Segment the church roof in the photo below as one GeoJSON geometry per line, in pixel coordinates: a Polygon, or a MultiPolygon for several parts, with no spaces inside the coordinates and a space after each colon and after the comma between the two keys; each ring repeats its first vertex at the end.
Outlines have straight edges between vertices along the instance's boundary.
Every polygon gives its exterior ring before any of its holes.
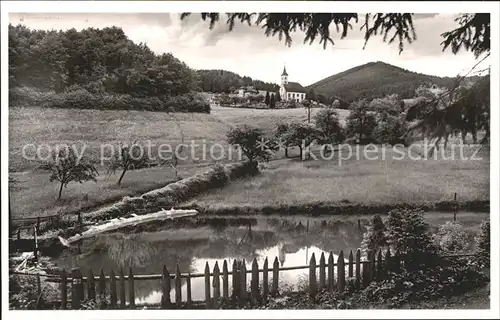
{"type": "Polygon", "coordinates": [[[307,93],[307,90],[300,84],[296,82],[289,82],[283,86],[285,87],[285,88],[287,92],[296,92],[307,93]]]}
{"type": "Polygon", "coordinates": [[[287,71],[286,73],[286,68],[284,67],[283,71],[282,76],[288,76],[287,71]]]}

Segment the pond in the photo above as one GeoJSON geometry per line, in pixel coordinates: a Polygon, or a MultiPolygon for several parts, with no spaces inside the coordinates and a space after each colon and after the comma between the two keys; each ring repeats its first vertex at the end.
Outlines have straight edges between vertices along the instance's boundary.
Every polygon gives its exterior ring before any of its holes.
{"type": "MultiPolygon", "coordinates": [[[[79,252],[69,251],[55,260],[57,266],[68,269],[80,267],[85,277],[91,268],[95,276],[102,268],[107,275],[112,269],[116,274],[122,267],[127,275],[130,266],[136,274],[161,274],[164,264],[170,273],[174,273],[178,264],[181,273],[203,273],[207,262],[212,272],[216,262],[221,270],[225,259],[230,270],[235,259],[245,259],[247,270],[251,269],[252,260],[256,259],[261,269],[267,257],[270,269],[276,256],[281,267],[307,266],[313,253],[318,264],[322,252],[327,260],[329,253],[333,251],[335,262],[341,249],[347,257],[351,249],[354,253],[361,244],[363,231],[369,220],[369,216],[358,217],[352,216],[346,217],[264,216],[244,218],[239,217],[212,217],[201,216],[170,221],[158,222],[144,226],[122,230],[118,233],[105,234],[79,243],[79,252]]],[[[135,290],[136,304],[156,304],[161,302],[161,280],[143,280],[135,282],[135,290]]],[[[308,269],[280,271],[280,290],[284,286],[295,289],[308,281],[308,269]]],[[[191,279],[192,300],[204,300],[204,278],[200,277],[191,279]]],[[[476,232],[482,219],[489,214],[464,214],[463,218],[472,233],[476,232]]],[[[427,214],[431,223],[442,223],[453,219],[453,214],[427,214]]],[[[182,277],[182,300],[186,299],[186,280],[182,277]]],[[[175,291],[171,290],[171,299],[174,300],[175,291]]],[[[250,283],[250,274],[246,279],[250,283]]],[[[229,277],[230,285],[233,280],[229,277]]]]}

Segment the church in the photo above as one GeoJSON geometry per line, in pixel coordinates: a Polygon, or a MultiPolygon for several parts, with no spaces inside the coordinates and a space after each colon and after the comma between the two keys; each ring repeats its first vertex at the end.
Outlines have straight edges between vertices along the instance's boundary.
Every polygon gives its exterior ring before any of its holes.
{"type": "Polygon", "coordinates": [[[305,100],[307,91],[302,85],[297,82],[288,82],[288,75],[284,66],[283,72],[281,76],[281,85],[279,90],[280,96],[282,101],[293,101],[300,102],[305,100]]]}

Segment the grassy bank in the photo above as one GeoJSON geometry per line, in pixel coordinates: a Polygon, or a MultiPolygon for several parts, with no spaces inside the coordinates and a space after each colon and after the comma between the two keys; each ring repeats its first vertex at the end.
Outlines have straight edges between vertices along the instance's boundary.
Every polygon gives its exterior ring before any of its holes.
{"type": "Polygon", "coordinates": [[[391,153],[388,149],[384,161],[381,152],[369,155],[374,158],[377,154],[377,160],[352,157],[339,165],[338,154],[331,160],[315,160],[307,161],[293,160],[270,162],[258,177],[250,180],[240,181],[216,193],[205,194],[195,199],[191,203],[205,208],[257,206],[302,206],[312,203],[339,202],[375,205],[381,205],[403,203],[435,203],[453,200],[455,192],[459,201],[489,200],[489,154],[487,150],[481,151],[482,160],[416,160],[408,159],[394,160],[391,153]]]}

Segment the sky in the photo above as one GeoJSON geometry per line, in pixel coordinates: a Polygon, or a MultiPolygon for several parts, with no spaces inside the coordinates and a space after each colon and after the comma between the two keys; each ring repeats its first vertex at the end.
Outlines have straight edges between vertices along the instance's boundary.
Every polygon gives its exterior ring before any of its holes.
{"type": "Polygon", "coordinates": [[[238,23],[230,33],[223,19],[210,31],[208,22],[202,21],[199,14],[194,14],[181,22],[179,14],[159,13],[36,13],[9,13],[9,22],[13,24],[23,24],[33,29],[62,30],[73,28],[79,30],[90,27],[99,28],[110,26],[120,26],[132,41],[145,43],[155,52],[159,54],[169,52],[195,69],[223,69],[268,82],[280,83],[280,76],[285,64],[290,81],[294,81],[306,86],[324,78],[356,66],[370,62],[381,61],[416,72],[440,76],[454,76],[467,71],[475,65],[475,58],[472,53],[462,52],[455,55],[449,50],[442,52],[442,38],[440,34],[458,27],[453,14],[418,14],[413,17],[417,38],[412,44],[405,44],[404,50],[400,55],[397,43],[392,44],[384,43],[381,36],[371,38],[364,50],[364,31],[359,30],[364,21],[364,15],[348,32],[348,36],[342,39],[333,26],[331,29],[334,46],[329,45],[325,50],[317,40],[314,44],[303,43],[304,34],[299,31],[292,35],[293,41],[290,47],[276,37],[266,37],[263,29],[257,26],[249,26],[238,23]]]}

